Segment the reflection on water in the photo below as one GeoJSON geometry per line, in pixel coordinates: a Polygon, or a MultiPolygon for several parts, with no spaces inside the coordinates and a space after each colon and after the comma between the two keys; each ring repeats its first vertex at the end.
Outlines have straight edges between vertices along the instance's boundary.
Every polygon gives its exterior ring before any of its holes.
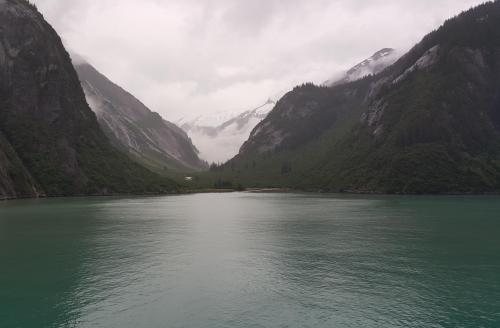
{"type": "Polygon", "coordinates": [[[0,327],[333,327],[499,327],[500,321],[500,199],[496,197],[383,197],[237,193],[148,198],[93,198],[0,202],[0,327]]]}

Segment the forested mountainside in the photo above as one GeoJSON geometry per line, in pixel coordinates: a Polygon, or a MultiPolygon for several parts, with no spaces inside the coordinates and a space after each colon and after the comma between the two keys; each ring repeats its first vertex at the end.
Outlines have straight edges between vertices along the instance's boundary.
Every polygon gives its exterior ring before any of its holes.
{"type": "MultiPolygon", "coordinates": [[[[205,159],[212,163],[222,163],[235,156],[238,152],[242,144],[246,141],[257,124],[267,117],[277,103],[270,98],[263,104],[253,109],[247,110],[243,112],[225,111],[214,114],[204,115],[191,119],[183,119],[178,123],[184,130],[190,134],[200,151],[200,155],[205,159]]],[[[340,74],[336,74],[331,78],[322,84],[326,86],[332,86],[355,81],[367,76],[378,73],[395,62],[399,56],[399,52],[391,48],[383,48],[375,53],[371,56],[340,74]]]]}
{"type": "Polygon", "coordinates": [[[174,124],[165,120],[157,113],[153,112],[131,94],[114,83],[86,62],[79,61],[74,65],[83,87],[88,103],[97,116],[100,125],[104,132],[115,146],[129,154],[133,159],[157,172],[167,174],[172,171],[198,171],[208,168],[208,164],[198,158],[198,151],[186,133],[174,124]]]}
{"type": "Polygon", "coordinates": [[[267,118],[256,127],[238,155],[223,166],[213,168],[217,179],[237,182],[247,186],[262,186],[287,187],[331,191],[402,193],[476,193],[500,191],[500,1],[494,1],[474,8],[447,21],[437,30],[432,32],[394,64],[377,75],[331,87],[322,87],[309,84],[298,87],[283,97],[267,118]]]}
{"type": "Polygon", "coordinates": [[[0,198],[8,198],[66,195],[159,192],[168,192],[176,189],[176,184],[169,180],[160,178],[155,174],[135,163],[112,146],[100,129],[96,117],[87,104],[77,75],[58,35],[31,3],[23,0],[0,0],[0,198]]]}

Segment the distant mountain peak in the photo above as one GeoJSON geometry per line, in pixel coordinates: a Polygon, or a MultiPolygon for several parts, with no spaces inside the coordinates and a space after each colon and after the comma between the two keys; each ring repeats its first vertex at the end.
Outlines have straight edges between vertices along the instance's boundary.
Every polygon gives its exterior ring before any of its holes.
{"type": "Polygon", "coordinates": [[[225,111],[199,116],[193,119],[183,119],[177,123],[190,135],[200,151],[200,157],[211,162],[223,162],[237,154],[242,143],[247,140],[255,126],[263,120],[276,105],[276,101],[270,98],[259,106],[245,111],[225,111]]]}
{"type": "Polygon", "coordinates": [[[384,48],[376,52],[369,58],[354,66],[354,67],[347,71],[347,75],[351,75],[355,74],[365,67],[369,67],[374,64],[372,63],[378,62],[383,59],[392,56],[395,52],[397,50],[390,48],[384,48]]]}
{"type": "Polygon", "coordinates": [[[341,78],[336,77],[329,80],[323,84],[327,86],[332,86],[352,82],[358,80],[366,76],[380,73],[382,71],[387,67],[391,65],[399,58],[398,51],[392,48],[383,48],[376,52],[370,57],[364,60],[351,68],[344,73],[341,78]]]}
{"type": "Polygon", "coordinates": [[[376,59],[379,58],[387,56],[395,53],[397,51],[393,48],[384,48],[380,50],[373,54],[372,58],[376,59]]]}

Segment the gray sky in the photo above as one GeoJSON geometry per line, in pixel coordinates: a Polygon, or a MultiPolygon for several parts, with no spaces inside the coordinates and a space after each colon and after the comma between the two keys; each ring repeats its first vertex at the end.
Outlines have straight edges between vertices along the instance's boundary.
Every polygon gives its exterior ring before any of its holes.
{"type": "Polygon", "coordinates": [[[309,81],[320,83],[343,69],[350,67],[383,47],[390,47],[406,50],[446,19],[472,6],[484,2],[479,0],[165,0],[34,0],[38,7],[62,37],[67,47],[85,58],[111,79],[125,88],[167,119],[175,121],[183,117],[228,110],[250,109],[264,102],[267,98],[281,93],[300,83],[309,81]]]}

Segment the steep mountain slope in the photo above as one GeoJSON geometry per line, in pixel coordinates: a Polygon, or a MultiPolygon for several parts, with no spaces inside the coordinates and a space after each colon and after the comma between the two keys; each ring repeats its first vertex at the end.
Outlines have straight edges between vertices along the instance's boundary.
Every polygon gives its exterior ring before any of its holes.
{"type": "Polygon", "coordinates": [[[135,159],[155,171],[159,172],[201,170],[207,168],[207,164],[198,158],[198,151],[186,133],[174,124],[162,119],[160,115],[151,111],[141,102],[132,95],[113,83],[88,63],[78,62],[75,67],[81,81],[88,103],[96,114],[101,127],[110,140],[118,147],[126,151],[135,159]]]}
{"type": "Polygon", "coordinates": [[[210,162],[224,162],[237,154],[240,147],[243,142],[248,139],[250,133],[257,124],[262,121],[273,108],[276,103],[270,99],[266,103],[256,108],[239,113],[223,113],[214,117],[197,117],[196,119],[182,123],[181,127],[192,136],[193,140],[200,149],[200,156],[210,162]]]}
{"type": "Polygon", "coordinates": [[[297,88],[282,98],[266,119],[258,125],[242,148],[239,155],[224,166],[216,168],[219,178],[234,179],[248,186],[283,186],[336,191],[410,193],[500,192],[500,1],[495,1],[479,6],[448,21],[440,28],[427,36],[407,54],[381,73],[350,83],[334,86],[330,88],[307,85],[297,88]]]}
{"type": "Polygon", "coordinates": [[[375,53],[369,58],[356,65],[343,74],[340,78],[336,77],[329,80],[324,83],[325,86],[332,86],[352,82],[360,79],[369,75],[374,75],[379,73],[389,66],[395,63],[399,57],[399,53],[395,49],[389,48],[385,48],[380,50],[375,53]]]}
{"type": "Polygon", "coordinates": [[[88,106],[72,63],[57,34],[32,5],[23,0],[0,0],[0,198],[31,197],[46,195],[106,194],[121,192],[156,192],[174,190],[175,184],[165,179],[161,180],[154,174],[136,164],[114,149],[99,128],[96,118],[88,106]]]}

